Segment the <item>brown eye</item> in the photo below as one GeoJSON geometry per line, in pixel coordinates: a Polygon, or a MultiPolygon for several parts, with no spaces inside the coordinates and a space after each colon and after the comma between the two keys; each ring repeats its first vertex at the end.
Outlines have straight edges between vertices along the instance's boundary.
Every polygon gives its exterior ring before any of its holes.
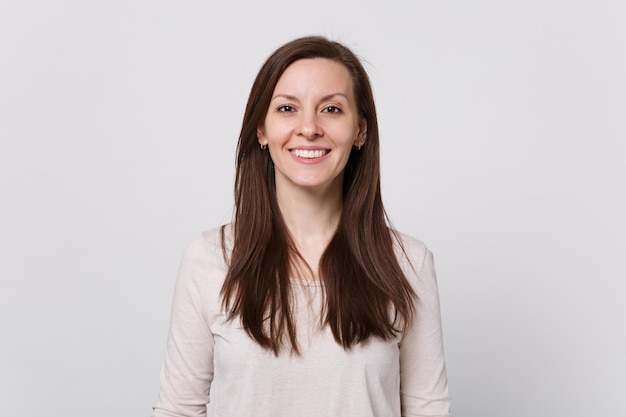
{"type": "Polygon", "coordinates": [[[330,106],[328,106],[323,109],[323,112],[327,113],[336,114],[341,113],[342,111],[339,107],[332,105],[330,106]]]}
{"type": "Polygon", "coordinates": [[[277,108],[279,109],[276,109],[280,112],[282,112],[286,113],[291,112],[295,110],[292,106],[288,105],[283,105],[277,108]]]}

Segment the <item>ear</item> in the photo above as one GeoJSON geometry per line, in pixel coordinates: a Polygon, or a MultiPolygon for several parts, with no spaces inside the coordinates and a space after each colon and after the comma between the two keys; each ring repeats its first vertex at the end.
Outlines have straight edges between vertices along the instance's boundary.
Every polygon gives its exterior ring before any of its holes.
{"type": "Polygon", "coordinates": [[[357,135],[354,142],[354,146],[359,147],[359,148],[364,144],[367,134],[367,121],[365,118],[361,118],[360,120],[359,118],[359,129],[357,135]]]}
{"type": "Polygon", "coordinates": [[[257,128],[257,137],[258,143],[262,146],[266,146],[268,143],[268,141],[265,135],[264,127],[262,125],[257,128]]]}

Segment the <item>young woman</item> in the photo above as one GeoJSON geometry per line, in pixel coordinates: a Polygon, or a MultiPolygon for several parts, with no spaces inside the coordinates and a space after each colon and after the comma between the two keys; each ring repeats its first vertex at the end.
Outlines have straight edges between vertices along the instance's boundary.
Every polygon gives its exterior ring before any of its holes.
{"type": "Polygon", "coordinates": [[[330,417],[449,416],[449,399],[443,351],[438,295],[432,254],[421,242],[389,229],[380,194],[378,126],[372,92],[366,72],[354,54],[343,45],[320,37],[305,37],[285,44],[272,54],[258,73],[250,94],[239,139],[235,187],[235,213],[233,223],[205,233],[189,247],[184,256],[177,281],[159,399],[154,408],[153,417],[205,416],[210,390],[214,417],[330,417]]]}

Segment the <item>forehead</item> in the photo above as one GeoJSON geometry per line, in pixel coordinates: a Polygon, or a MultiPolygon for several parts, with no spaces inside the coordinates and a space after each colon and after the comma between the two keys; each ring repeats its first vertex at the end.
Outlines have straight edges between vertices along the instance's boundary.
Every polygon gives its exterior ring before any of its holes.
{"type": "Polygon", "coordinates": [[[325,94],[330,92],[335,93],[342,93],[352,96],[352,78],[348,70],[342,63],[332,60],[324,58],[309,58],[296,61],[287,67],[279,79],[275,89],[275,94],[303,94],[307,93],[312,94],[316,93],[325,94]]]}

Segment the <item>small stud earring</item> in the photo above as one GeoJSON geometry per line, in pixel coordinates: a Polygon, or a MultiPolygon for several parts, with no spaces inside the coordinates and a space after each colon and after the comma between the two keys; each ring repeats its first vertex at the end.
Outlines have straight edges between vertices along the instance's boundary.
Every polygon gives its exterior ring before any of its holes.
{"type": "Polygon", "coordinates": [[[267,144],[260,144],[260,149],[263,150],[267,149],[267,144]]]}
{"type": "Polygon", "coordinates": [[[359,142],[359,144],[357,146],[357,150],[361,150],[362,146],[364,146],[366,139],[365,140],[365,135],[363,135],[363,136],[359,142]]]}

